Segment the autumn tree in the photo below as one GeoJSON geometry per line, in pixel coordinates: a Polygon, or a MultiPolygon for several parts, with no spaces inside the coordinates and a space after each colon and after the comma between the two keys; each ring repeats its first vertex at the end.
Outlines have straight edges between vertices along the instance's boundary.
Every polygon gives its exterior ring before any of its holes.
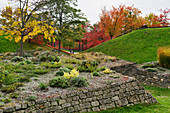
{"type": "Polygon", "coordinates": [[[100,16],[100,20],[98,24],[99,28],[105,31],[106,35],[110,35],[111,37],[112,39],[112,37],[117,35],[121,32],[124,25],[124,21],[125,15],[124,13],[125,5],[121,5],[117,8],[116,8],[112,6],[112,10],[108,11],[106,9],[102,10],[102,14],[100,16]]]}
{"type": "Polygon", "coordinates": [[[170,9],[166,8],[167,9],[162,10],[164,9],[160,9],[161,13],[159,17],[161,19],[159,20],[163,26],[167,26],[170,25],[170,21],[169,23],[170,19],[170,17],[167,16],[170,14],[170,9]]]}
{"type": "Polygon", "coordinates": [[[54,2],[48,6],[49,8],[49,16],[51,20],[55,21],[54,25],[58,28],[56,39],[59,41],[59,50],[60,52],[61,41],[66,41],[65,38],[62,37],[62,32],[64,28],[67,28],[72,25],[84,24],[87,20],[84,16],[84,14],[80,12],[82,11],[76,7],[77,5],[77,0],[58,0],[60,1],[53,0],[54,2]]]}
{"type": "Polygon", "coordinates": [[[145,23],[143,18],[140,16],[141,12],[139,9],[134,7],[134,5],[126,7],[125,5],[121,5],[117,8],[116,8],[112,6],[112,10],[108,11],[106,9],[102,10],[102,14],[100,16],[100,20],[98,24],[99,28],[105,31],[106,34],[111,36],[111,38],[114,36],[116,36],[122,33],[123,32],[125,32],[131,30],[140,28],[142,25],[143,24],[145,23]]]}
{"type": "Polygon", "coordinates": [[[91,47],[93,47],[106,41],[110,40],[110,36],[105,34],[103,30],[102,30],[96,25],[91,26],[88,24],[85,26],[86,32],[84,37],[86,37],[81,40],[83,40],[83,44],[87,45],[86,46],[85,48],[87,49],[91,47]]]}
{"type": "Polygon", "coordinates": [[[160,26],[161,22],[160,21],[159,16],[156,15],[152,13],[150,13],[150,14],[145,16],[146,24],[148,27],[155,27],[160,26]]]}
{"type": "Polygon", "coordinates": [[[16,4],[14,5],[18,7],[14,9],[12,7],[8,6],[2,10],[1,17],[1,24],[3,25],[2,29],[6,32],[7,36],[5,38],[9,39],[10,40],[14,39],[16,42],[20,42],[20,56],[23,56],[23,42],[28,39],[33,37],[33,36],[43,32],[44,34],[44,38],[51,40],[51,37],[55,30],[55,28],[50,25],[44,21],[44,22],[38,20],[37,21],[35,12],[38,11],[48,4],[52,2],[51,0],[36,0],[32,1],[28,0],[11,0],[12,4],[16,4]]]}
{"type": "Polygon", "coordinates": [[[124,15],[125,13],[124,23],[123,32],[129,31],[130,30],[134,30],[139,28],[143,26],[142,25],[146,23],[146,22],[142,16],[139,15],[142,14],[140,10],[139,9],[134,7],[134,5],[126,7],[125,6],[124,15]]]}

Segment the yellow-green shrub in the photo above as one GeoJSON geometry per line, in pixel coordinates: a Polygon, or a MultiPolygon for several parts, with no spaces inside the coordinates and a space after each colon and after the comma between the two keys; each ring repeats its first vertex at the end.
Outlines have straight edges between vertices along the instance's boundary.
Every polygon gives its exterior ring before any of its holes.
{"type": "Polygon", "coordinates": [[[159,47],[157,52],[159,63],[159,65],[165,68],[166,68],[170,69],[170,46],[165,46],[167,47],[159,47]]]}

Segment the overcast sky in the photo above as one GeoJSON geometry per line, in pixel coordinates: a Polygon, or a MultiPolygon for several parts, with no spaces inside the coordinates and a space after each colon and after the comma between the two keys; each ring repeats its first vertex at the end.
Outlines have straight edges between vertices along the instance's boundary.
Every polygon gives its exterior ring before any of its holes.
{"type": "Polygon", "coordinates": [[[142,12],[142,16],[146,16],[145,15],[150,13],[151,12],[156,13],[154,14],[158,14],[160,13],[159,10],[160,9],[170,8],[170,0],[78,0],[78,3],[79,7],[86,16],[88,19],[89,20],[90,20],[92,24],[96,23],[99,19],[99,15],[101,14],[101,9],[103,9],[105,5],[106,9],[112,9],[112,6],[117,7],[121,4],[128,6],[130,6],[134,4],[134,8],[135,7],[139,8],[142,12]]]}
{"type": "MultiPolygon", "coordinates": [[[[103,7],[105,6],[108,10],[112,8],[112,6],[117,7],[121,4],[128,6],[131,6],[133,3],[135,7],[139,8],[142,12],[142,16],[146,16],[145,15],[150,13],[151,12],[156,13],[154,14],[158,14],[160,13],[159,10],[160,9],[170,8],[170,0],[78,0],[78,6],[86,16],[90,22],[92,24],[96,23],[99,19],[99,15],[101,14],[101,9],[105,8],[103,7]]],[[[6,5],[8,5],[8,1],[6,0],[0,0],[0,6],[1,8],[5,6],[6,5]]]]}

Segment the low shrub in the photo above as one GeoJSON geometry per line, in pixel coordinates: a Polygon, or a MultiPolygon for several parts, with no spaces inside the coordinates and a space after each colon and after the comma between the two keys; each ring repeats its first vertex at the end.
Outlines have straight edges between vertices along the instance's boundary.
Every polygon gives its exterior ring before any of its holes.
{"type": "Polygon", "coordinates": [[[16,56],[12,58],[11,61],[12,62],[19,62],[24,61],[24,58],[22,57],[16,56]]]}
{"type": "Polygon", "coordinates": [[[154,62],[150,62],[146,63],[140,66],[143,68],[149,68],[147,67],[153,68],[157,66],[158,65],[154,62]]]}
{"type": "Polygon", "coordinates": [[[60,67],[59,71],[56,71],[56,76],[63,76],[65,71],[65,73],[70,73],[71,72],[70,69],[69,69],[65,67],[61,68],[60,67]]]}
{"type": "Polygon", "coordinates": [[[64,72],[59,70],[60,71],[56,71],[56,76],[63,76],[64,74],[64,72]]]}
{"type": "Polygon", "coordinates": [[[27,70],[35,70],[36,68],[36,66],[32,64],[27,65],[23,66],[22,65],[22,69],[27,70]]]}
{"type": "Polygon", "coordinates": [[[35,95],[31,95],[25,99],[28,101],[35,101],[37,98],[37,96],[35,95]]]}
{"type": "Polygon", "coordinates": [[[16,86],[14,85],[9,85],[7,86],[2,88],[1,91],[4,92],[8,93],[13,92],[16,90],[16,86]]]}
{"type": "Polygon", "coordinates": [[[21,87],[25,86],[24,85],[24,83],[18,82],[13,84],[16,88],[21,87]]]}
{"type": "Polygon", "coordinates": [[[54,55],[48,55],[47,59],[49,60],[47,61],[54,62],[59,62],[60,61],[59,57],[53,54],[54,55]]]}
{"type": "Polygon", "coordinates": [[[42,65],[41,66],[45,67],[46,68],[59,68],[63,65],[62,64],[61,62],[44,62],[40,64],[42,65]]]}
{"type": "Polygon", "coordinates": [[[72,77],[70,80],[71,85],[75,86],[76,87],[83,87],[88,85],[87,79],[83,77],[72,77]]]}
{"type": "Polygon", "coordinates": [[[40,53],[39,51],[35,51],[34,53],[33,51],[33,56],[37,56],[41,54],[40,53]]]}
{"type": "Polygon", "coordinates": [[[3,77],[2,82],[3,84],[8,85],[18,82],[19,75],[10,74],[8,75],[3,77]]]}
{"type": "Polygon", "coordinates": [[[74,66],[70,64],[66,64],[65,67],[71,70],[75,69],[74,68],[74,66]]]}
{"type": "Polygon", "coordinates": [[[33,55],[29,54],[24,54],[25,59],[26,58],[29,57],[33,57],[33,55]]]}
{"type": "Polygon", "coordinates": [[[109,75],[109,77],[114,78],[120,78],[120,75],[109,75]]]}
{"type": "Polygon", "coordinates": [[[19,95],[19,93],[13,92],[14,93],[10,93],[9,97],[13,98],[17,98],[19,95]]]}
{"type": "Polygon", "coordinates": [[[24,62],[27,64],[31,64],[33,62],[30,60],[25,60],[24,62]]]}
{"type": "Polygon", "coordinates": [[[65,67],[61,68],[58,70],[68,73],[70,73],[70,69],[69,69],[65,67]]]}
{"type": "Polygon", "coordinates": [[[3,98],[1,99],[0,100],[2,102],[7,103],[11,101],[13,99],[7,98],[3,98]]]}
{"type": "Polygon", "coordinates": [[[106,66],[103,66],[98,68],[97,67],[96,71],[104,71],[107,67],[106,66]]]}
{"type": "Polygon", "coordinates": [[[78,71],[83,72],[92,72],[96,70],[97,68],[89,65],[89,66],[84,67],[86,66],[78,66],[77,69],[78,71]]]}
{"type": "Polygon", "coordinates": [[[156,68],[147,68],[146,70],[150,72],[157,72],[159,70],[156,68]]]}
{"type": "Polygon", "coordinates": [[[47,88],[49,86],[47,84],[41,83],[37,86],[39,86],[41,90],[43,90],[47,88]]]}
{"type": "Polygon", "coordinates": [[[81,72],[86,72],[88,70],[84,67],[86,66],[79,66],[78,65],[77,70],[81,72]]]}
{"type": "Polygon", "coordinates": [[[93,67],[91,66],[96,67],[100,64],[96,61],[94,60],[90,61],[92,60],[84,60],[81,62],[81,66],[85,66],[86,68],[90,66],[93,67]]]}
{"type": "Polygon", "coordinates": [[[25,70],[19,69],[15,69],[14,72],[17,73],[21,73],[25,70]]]}
{"type": "Polygon", "coordinates": [[[49,82],[49,86],[53,87],[57,87],[66,88],[70,86],[70,84],[68,80],[69,79],[67,79],[63,76],[59,76],[55,78],[50,80],[49,82]]]}
{"type": "Polygon", "coordinates": [[[93,76],[100,76],[99,72],[95,71],[91,74],[93,74],[93,76]]]}
{"type": "Polygon", "coordinates": [[[110,74],[114,72],[115,71],[113,71],[109,69],[106,69],[102,72],[105,74],[110,74]]]}
{"type": "Polygon", "coordinates": [[[18,64],[20,65],[26,65],[27,63],[23,61],[18,64]]]}
{"type": "Polygon", "coordinates": [[[32,77],[38,77],[40,76],[34,73],[28,73],[26,74],[25,75],[25,76],[32,77]]]}
{"type": "Polygon", "coordinates": [[[68,79],[72,78],[73,77],[78,77],[79,75],[79,71],[78,71],[75,69],[73,69],[73,71],[72,69],[70,73],[66,72],[64,72],[64,77],[68,79]]]}
{"type": "Polygon", "coordinates": [[[45,51],[40,47],[36,50],[41,51],[45,51]]]}
{"type": "Polygon", "coordinates": [[[96,56],[100,56],[105,55],[101,52],[94,52],[90,54],[96,56]]]}
{"type": "Polygon", "coordinates": [[[23,77],[20,77],[18,81],[23,82],[30,82],[31,81],[29,77],[27,76],[23,77]]]}
{"type": "Polygon", "coordinates": [[[158,48],[157,54],[159,62],[159,65],[165,68],[170,69],[170,46],[166,46],[168,47],[162,47],[158,48]]]}
{"type": "Polygon", "coordinates": [[[39,55],[38,56],[39,61],[44,61],[42,62],[46,61],[55,62],[59,62],[61,60],[59,58],[56,54],[52,53],[51,53],[47,51],[48,52],[43,53],[39,55]]]}

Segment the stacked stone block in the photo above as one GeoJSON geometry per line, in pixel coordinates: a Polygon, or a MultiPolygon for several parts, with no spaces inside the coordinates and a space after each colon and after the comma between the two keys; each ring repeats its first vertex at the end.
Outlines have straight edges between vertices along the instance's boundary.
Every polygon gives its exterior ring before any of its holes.
{"type": "Polygon", "coordinates": [[[129,77],[134,77],[139,81],[144,84],[149,85],[156,86],[164,88],[170,88],[170,74],[168,73],[162,73],[154,72],[150,72],[145,69],[141,68],[141,67],[134,63],[129,63],[127,60],[127,63],[117,66],[115,66],[111,67],[111,69],[124,75],[131,76],[129,77]]]}
{"type": "Polygon", "coordinates": [[[84,112],[88,112],[105,110],[109,108],[119,107],[124,106],[129,106],[144,103],[157,103],[157,101],[151,94],[147,93],[146,93],[144,88],[136,79],[132,78],[131,79],[121,82],[112,83],[108,85],[102,86],[104,87],[94,88],[89,88],[88,90],[80,91],[58,96],[49,99],[41,100],[37,100],[35,101],[22,103],[21,105],[17,105],[13,107],[9,107],[1,109],[0,112],[3,113],[3,112],[7,113],[11,112],[18,113],[30,113],[28,112],[37,113],[53,113],[63,113],[84,112]]]}

